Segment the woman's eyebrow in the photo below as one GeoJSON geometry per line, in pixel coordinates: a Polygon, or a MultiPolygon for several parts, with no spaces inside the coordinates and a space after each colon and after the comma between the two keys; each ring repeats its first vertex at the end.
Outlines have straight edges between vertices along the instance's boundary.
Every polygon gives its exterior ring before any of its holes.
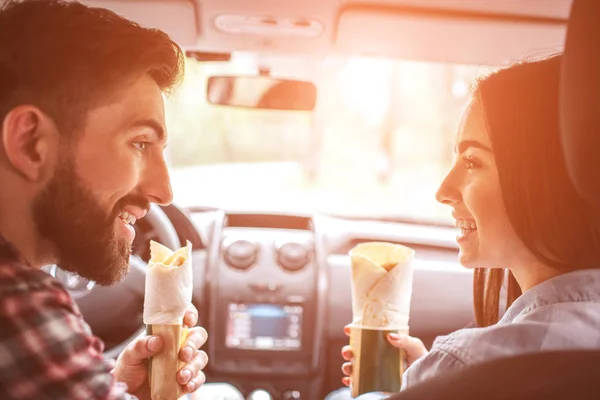
{"type": "Polygon", "coordinates": [[[464,152],[469,148],[473,147],[474,148],[478,148],[485,151],[490,152],[492,152],[490,148],[477,141],[473,140],[463,140],[465,141],[461,141],[455,148],[455,152],[456,150],[458,154],[460,154],[464,152]]]}

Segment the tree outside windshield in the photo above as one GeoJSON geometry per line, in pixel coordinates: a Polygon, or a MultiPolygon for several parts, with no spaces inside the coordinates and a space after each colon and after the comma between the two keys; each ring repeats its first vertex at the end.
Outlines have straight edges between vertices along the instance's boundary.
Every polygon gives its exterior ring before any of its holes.
{"type": "Polygon", "coordinates": [[[203,206],[239,210],[306,212],[356,217],[402,219],[444,224],[452,222],[449,210],[435,201],[435,192],[452,164],[454,138],[461,117],[469,98],[471,85],[478,76],[488,74],[493,68],[478,66],[419,62],[373,58],[337,58],[317,59],[278,56],[262,57],[250,54],[235,54],[229,62],[200,62],[188,59],[184,83],[166,100],[167,123],[170,137],[167,155],[171,168],[175,202],[183,206],[203,206]],[[206,80],[213,75],[256,75],[266,65],[273,76],[314,81],[318,89],[317,107],[313,112],[244,109],[211,105],[206,100],[206,80]]]}

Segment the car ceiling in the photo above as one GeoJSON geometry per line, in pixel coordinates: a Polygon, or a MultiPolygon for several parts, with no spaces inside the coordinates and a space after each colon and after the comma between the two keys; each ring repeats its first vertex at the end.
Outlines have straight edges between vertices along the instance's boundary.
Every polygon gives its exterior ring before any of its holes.
{"type": "Polygon", "coordinates": [[[542,56],[561,51],[565,38],[566,24],[572,0],[363,0],[359,1],[339,0],[304,0],[300,2],[273,0],[84,0],[83,3],[108,8],[145,26],[157,27],[166,31],[184,48],[194,51],[224,53],[235,51],[249,51],[267,54],[302,54],[319,57],[329,54],[371,55],[420,60],[499,65],[531,57],[542,56]]]}

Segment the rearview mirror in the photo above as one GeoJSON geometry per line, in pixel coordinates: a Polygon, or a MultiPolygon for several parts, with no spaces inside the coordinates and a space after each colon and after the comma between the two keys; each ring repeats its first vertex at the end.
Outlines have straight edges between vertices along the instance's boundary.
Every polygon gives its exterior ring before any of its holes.
{"type": "Polygon", "coordinates": [[[311,82],[295,80],[279,79],[268,76],[214,76],[209,78],[207,88],[207,99],[209,103],[224,106],[276,110],[285,110],[310,111],[314,109],[316,101],[316,86],[311,82]]]}

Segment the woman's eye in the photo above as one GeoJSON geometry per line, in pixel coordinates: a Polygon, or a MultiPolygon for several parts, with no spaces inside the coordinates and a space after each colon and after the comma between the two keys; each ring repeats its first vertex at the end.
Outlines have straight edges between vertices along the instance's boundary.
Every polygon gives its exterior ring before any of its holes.
{"type": "Polygon", "coordinates": [[[142,152],[145,150],[148,144],[147,142],[134,142],[133,144],[135,148],[142,152]]]}
{"type": "Polygon", "coordinates": [[[471,156],[463,156],[462,159],[467,170],[471,170],[479,166],[475,158],[471,156]]]}

